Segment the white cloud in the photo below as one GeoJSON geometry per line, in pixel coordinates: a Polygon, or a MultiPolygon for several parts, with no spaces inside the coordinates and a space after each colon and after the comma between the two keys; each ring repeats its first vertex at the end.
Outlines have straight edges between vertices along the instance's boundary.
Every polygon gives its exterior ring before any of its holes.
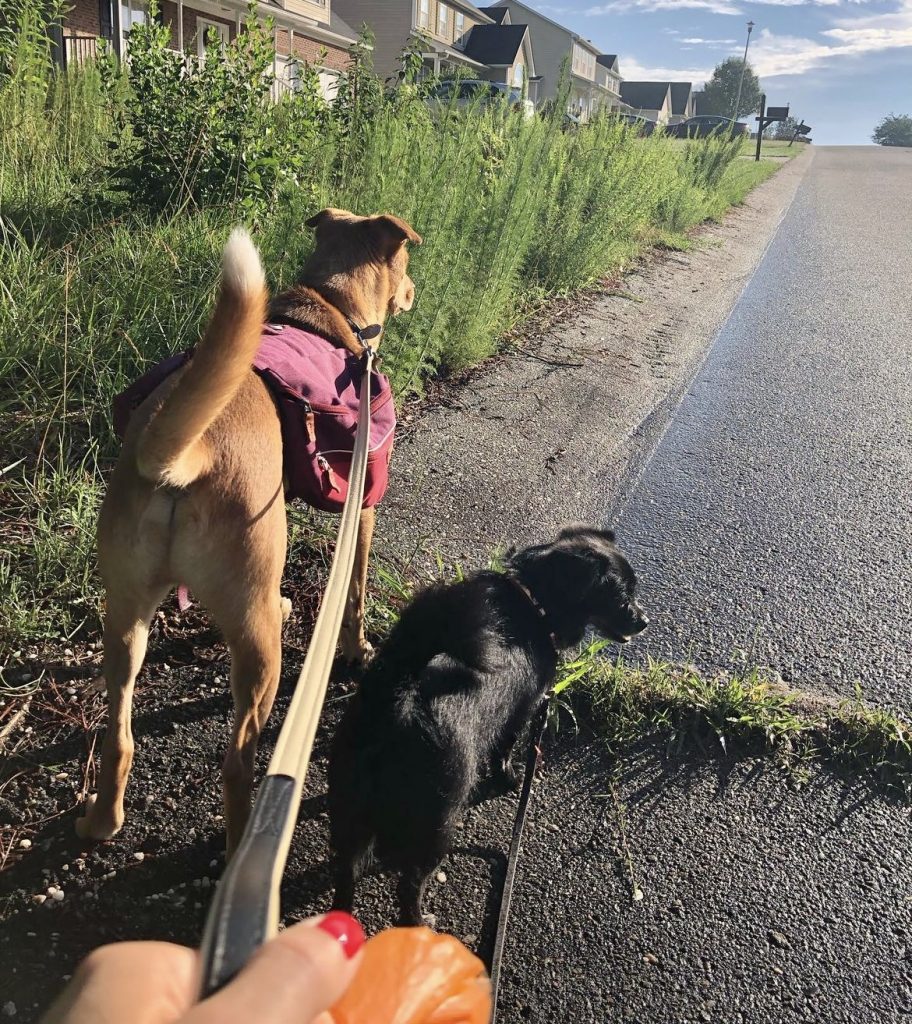
{"type": "Polygon", "coordinates": [[[695,88],[699,88],[712,75],[712,68],[682,68],[674,69],[641,65],[635,58],[620,56],[619,61],[623,79],[633,81],[691,81],[695,88]]]}
{"type": "Polygon", "coordinates": [[[835,19],[832,27],[821,32],[822,39],[775,35],[767,30],[762,30],[756,44],[751,47],[750,59],[760,78],[801,74],[814,68],[824,66],[837,59],[899,48],[912,48],[912,0],[905,0],[896,11],[886,14],[835,19]]]}
{"type": "Polygon", "coordinates": [[[716,14],[739,15],[743,13],[731,0],[612,0],[612,2],[587,8],[583,13],[588,16],[597,16],[602,14],[637,10],[641,10],[653,12],[657,11],[694,10],[705,10],[716,14]]]}
{"type": "MultiPolygon", "coordinates": [[[[752,39],[749,55],[750,62],[761,79],[790,75],[798,75],[841,59],[898,48],[912,48],[912,0],[902,0],[892,12],[873,15],[841,16],[833,19],[830,28],[822,30],[818,38],[777,35],[764,28],[752,39]]],[[[625,79],[659,81],[692,81],[697,88],[710,78],[713,69],[704,67],[658,67],[641,64],[635,57],[621,57],[621,70],[625,79]]],[[[694,45],[733,44],[733,40],[712,40],[699,37],[681,38],[682,48],[694,45]]],[[[636,7],[648,7],[663,0],[633,0],[636,7]]],[[[796,5],[800,0],[771,0],[780,5],[796,5]]],[[[830,5],[833,0],[815,0],[819,4],[830,5]]],[[[722,6],[727,6],[727,0],[721,0],[722,6]]]]}
{"type": "Polygon", "coordinates": [[[733,39],[710,39],[698,37],[684,37],[680,39],[681,44],[712,46],[729,46],[737,44],[739,40],[733,39]]]}

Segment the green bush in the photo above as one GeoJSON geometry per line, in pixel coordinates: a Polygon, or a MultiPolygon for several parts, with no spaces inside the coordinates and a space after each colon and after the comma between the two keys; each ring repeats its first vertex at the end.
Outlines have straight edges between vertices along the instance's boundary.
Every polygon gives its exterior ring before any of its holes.
{"type": "Polygon", "coordinates": [[[4,453],[0,483],[0,597],[6,610],[0,642],[65,633],[95,625],[92,526],[104,476],[118,450],[110,425],[110,399],[150,362],[194,343],[210,309],[224,238],[238,220],[251,224],[274,290],[286,286],[310,251],[313,238],[302,222],[318,208],[333,205],[364,213],[392,211],[410,221],[426,240],[411,256],[418,297],[413,311],[390,322],[384,340],[384,365],[399,396],[419,392],[428,375],[472,364],[494,352],[500,336],[545,296],[582,287],[618,270],[659,233],[680,232],[722,210],[752,179],[734,174],[734,150],[696,141],[685,146],[661,136],[640,140],[609,117],[574,132],[559,131],[559,118],[525,120],[500,105],[478,103],[466,111],[428,107],[413,54],[405,53],[400,86],[390,89],[374,76],[366,46],[353,48],[352,65],[333,104],[320,98],[315,68],[299,67],[300,89],[272,104],[272,52],[268,38],[255,24],[227,47],[210,45],[201,64],[168,50],[169,33],[154,23],[132,31],[129,71],[120,71],[110,55],[65,75],[52,74],[29,6],[0,89],[0,445],[4,453]]]}

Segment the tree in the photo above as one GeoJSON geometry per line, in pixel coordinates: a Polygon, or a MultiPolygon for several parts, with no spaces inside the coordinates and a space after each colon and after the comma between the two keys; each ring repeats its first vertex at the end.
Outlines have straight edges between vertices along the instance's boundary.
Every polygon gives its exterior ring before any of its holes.
{"type": "Polygon", "coordinates": [[[872,140],[879,145],[888,146],[912,147],[912,116],[906,115],[895,115],[891,114],[883,119],[876,127],[872,136],[872,140]]]}
{"type": "Polygon", "coordinates": [[[745,69],[740,101],[738,110],[734,111],[743,65],[742,58],[730,57],[717,66],[705,87],[700,103],[700,113],[714,114],[736,119],[759,109],[761,93],[759,80],[748,61],[745,69]]]}
{"type": "Polygon", "coordinates": [[[796,118],[790,116],[785,119],[774,124],[769,131],[769,136],[777,140],[791,140],[795,135],[795,131],[799,123],[796,118]]]}

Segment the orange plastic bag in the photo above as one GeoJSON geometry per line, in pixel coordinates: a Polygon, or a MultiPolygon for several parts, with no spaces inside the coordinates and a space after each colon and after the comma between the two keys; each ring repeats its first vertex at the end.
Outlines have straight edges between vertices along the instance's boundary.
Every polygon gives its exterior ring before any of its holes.
{"type": "Polygon", "coordinates": [[[436,933],[425,927],[389,929],[371,938],[364,946],[363,959],[354,981],[342,998],[328,1013],[333,1024],[488,1024],[491,1011],[490,984],[483,963],[452,936],[436,933]]]}

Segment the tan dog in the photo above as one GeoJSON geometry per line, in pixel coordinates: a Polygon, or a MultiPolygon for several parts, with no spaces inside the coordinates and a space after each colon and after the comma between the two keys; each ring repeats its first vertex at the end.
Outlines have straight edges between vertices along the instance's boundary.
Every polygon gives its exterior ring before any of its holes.
{"type": "MultiPolygon", "coordinates": [[[[210,612],[229,644],[235,717],[222,772],[229,854],[237,846],[249,815],[256,745],[271,709],[280,675],[282,623],[291,606],[279,593],[286,552],[282,438],[277,410],[265,384],[251,369],[267,314],[267,289],[259,257],[247,233],[236,229],[224,250],[221,286],[213,316],[191,362],[165,380],[133,416],[101,510],[98,534],[99,563],[106,594],[103,671],[110,706],[97,793],[76,825],[80,836],[106,840],[122,828],[124,795],[133,756],[131,709],[134,682],[144,659],[150,622],[159,603],[179,582],[186,585],[210,612]]],[[[415,287],[408,275],[406,242],[422,240],[406,223],[392,216],[361,217],[328,208],[306,222],[316,230],[316,248],[295,286],[272,302],[269,315],[289,319],[360,355],[363,348],[354,331],[412,307],[415,287]]],[[[354,661],[370,656],[363,625],[368,556],[374,525],[374,509],[362,510],[357,557],[343,628],[343,655],[354,661]]]]}

